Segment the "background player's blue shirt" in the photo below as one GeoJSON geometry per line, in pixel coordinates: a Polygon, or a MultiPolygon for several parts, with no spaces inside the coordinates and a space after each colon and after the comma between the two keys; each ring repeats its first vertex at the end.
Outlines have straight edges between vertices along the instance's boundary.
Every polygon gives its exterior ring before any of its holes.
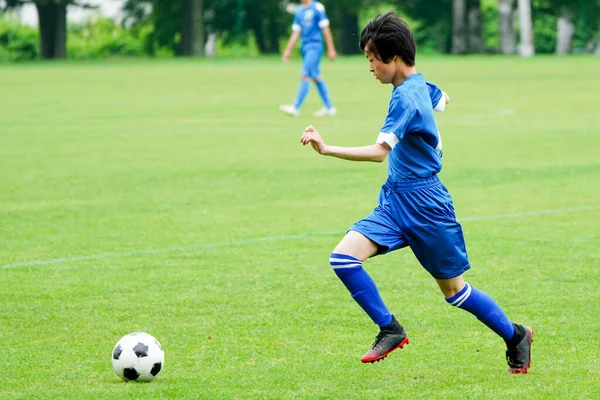
{"type": "Polygon", "coordinates": [[[302,46],[305,46],[309,44],[322,44],[323,35],[322,34],[322,28],[329,26],[329,21],[326,14],[325,7],[320,3],[316,1],[312,1],[308,6],[299,5],[295,10],[292,28],[293,31],[301,33],[302,46]]]}
{"type": "Polygon", "coordinates": [[[426,82],[421,73],[410,75],[402,84],[394,87],[387,116],[376,143],[386,143],[390,146],[388,174],[392,181],[403,181],[428,178],[433,176],[440,172],[442,166],[441,161],[442,152],[441,140],[433,112],[433,108],[443,101],[443,93],[437,86],[426,82]]]}

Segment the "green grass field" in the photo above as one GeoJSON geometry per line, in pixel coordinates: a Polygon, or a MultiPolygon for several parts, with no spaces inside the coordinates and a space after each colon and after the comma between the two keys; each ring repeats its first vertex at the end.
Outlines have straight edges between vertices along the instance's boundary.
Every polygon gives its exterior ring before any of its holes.
{"type": "Polygon", "coordinates": [[[373,366],[358,361],[378,333],[332,272],[327,258],[347,227],[371,211],[387,172],[387,164],[355,163],[323,157],[300,145],[299,138],[306,125],[313,123],[329,143],[353,146],[373,143],[384,119],[391,89],[371,78],[366,61],[359,57],[324,63],[323,69],[339,112],[336,118],[316,120],[311,113],[321,106],[314,86],[299,119],[280,116],[277,105],[292,101],[301,64],[283,65],[278,60],[156,61],[4,66],[0,72],[0,399],[595,399],[600,398],[600,111],[600,60],[596,58],[462,58],[422,57],[417,68],[449,93],[453,102],[437,118],[444,142],[443,180],[452,194],[465,231],[472,267],[465,279],[493,296],[513,320],[530,325],[536,331],[532,367],[528,376],[507,375],[503,342],[468,313],[447,306],[436,285],[407,249],[365,263],[387,303],[410,333],[411,345],[373,366]],[[148,384],[122,382],[111,369],[111,350],[121,335],[141,330],[156,336],[165,348],[166,366],[155,381],[148,384]]]}

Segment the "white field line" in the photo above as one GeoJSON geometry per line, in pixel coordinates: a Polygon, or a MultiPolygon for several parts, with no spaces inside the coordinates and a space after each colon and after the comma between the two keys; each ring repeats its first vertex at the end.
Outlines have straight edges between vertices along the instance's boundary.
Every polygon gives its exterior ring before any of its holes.
{"type": "MultiPolygon", "coordinates": [[[[80,261],[99,260],[114,258],[121,258],[130,256],[147,255],[160,253],[190,251],[197,250],[239,246],[258,243],[294,240],[312,237],[342,235],[346,231],[324,231],[322,232],[304,232],[295,234],[281,235],[253,238],[224,242],[206,243],[175,247],[134,250],[126,252],[106,253],[83,256],[77,256],[39,260],[17,263],[12,263],[0,265],[0,269],[5,269],[69,263],[80,261]]],[[[469,222],[502,219],[519,218],[576,212],[595,210],[600,210],[600,205],[590,205],[567,208],[540,210],[527,212],[466,217],[458,220],[461,222],[469,222]]]]}

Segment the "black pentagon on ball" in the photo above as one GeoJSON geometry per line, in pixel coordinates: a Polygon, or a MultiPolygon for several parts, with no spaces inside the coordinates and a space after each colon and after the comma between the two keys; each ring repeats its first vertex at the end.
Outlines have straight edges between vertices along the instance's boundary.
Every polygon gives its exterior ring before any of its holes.
{"type": "Polygon", "coordinates": [[[160,362],[155,362],[150,372],[151,375],[154,376],[155,376],[161,371],[162,367],[162,363],[160,362]]]}
{"type": "Polygon", "coordinates": [[[136,354],[137,358],[145,357],[148,356],[148,346],[141,342],[138,342],[133,348],[134,353],[136,354]]]}
{"type": "Polygon", "coordinates": [[[114,348],[113,353],[113,359],[118,360],[122,352],[122,348],[120,344],[119,344],[114,348]]]}
{"type": "Polygon", "coordinates": [[[126,379],[131,380],[135,380],[139,377],[139,373],[133,368],[124,368],[123,370],[123,374],[126,379]]]}

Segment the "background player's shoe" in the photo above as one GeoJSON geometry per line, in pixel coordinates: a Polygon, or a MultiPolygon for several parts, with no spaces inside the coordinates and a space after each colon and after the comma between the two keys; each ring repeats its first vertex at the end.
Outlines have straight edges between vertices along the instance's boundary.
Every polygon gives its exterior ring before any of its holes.
{"type": "Polygon", "coordinates": [[[404,347],[409,341],[408,335],[403,327],[398,322],[394,316],[392,316],[392,323],[385,327],[380,328],[380,332],[377,336],[371,350],[370,350],[361,358],[361,362],[366,363],[372,363],[377,362],[385,358],[390,353],[396,349],[404,347]]]}
{"type": "Polygon", "coordinates": [[[533,331],[528,327],[515,324],[515,332],[523,336],[520,342],[513,347],[508,347],[506,354],[507,361],[509,366],[508,373],[511,374],[527,374],[531,363],[531,350],[533,339],[533,331]]]}
{"type": "Polygon", "coordinates": [[[317,117],[330,116],[335,116],[337,111],[335,107],[329,108],[324,107],[314,113],[313,115],[317,117]]]}
{"type": "Polygon", "coordinates": [[[293,106],[295,105],[282,105],[279,107],[282,112],[287,115],[297,117],[299,114],[299,110],[298,110],[293,106]]]}

